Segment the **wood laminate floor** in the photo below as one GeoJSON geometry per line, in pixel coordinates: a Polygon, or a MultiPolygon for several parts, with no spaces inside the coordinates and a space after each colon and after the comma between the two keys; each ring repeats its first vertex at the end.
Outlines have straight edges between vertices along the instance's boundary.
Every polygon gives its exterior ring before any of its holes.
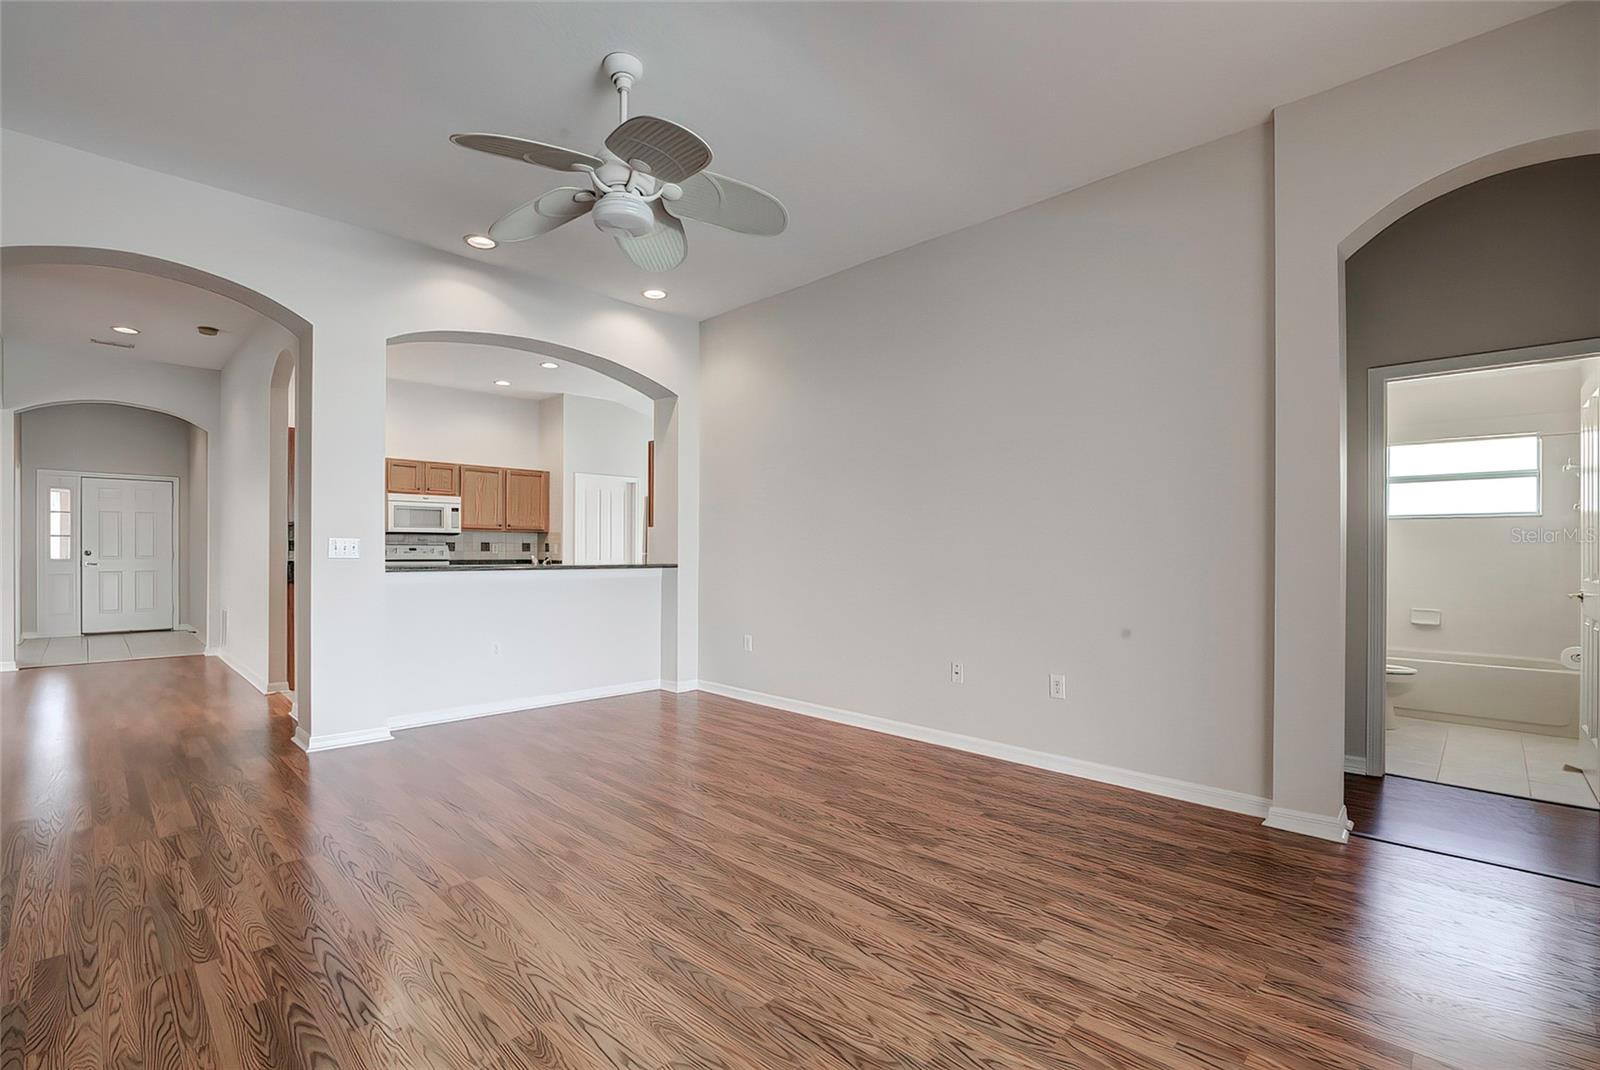
{"type": "Polygon", "coordinates": [[[1366,840],[1342,847],[1264,829],[1255,820],[699,694],[643,694],[404,732],[394,742],[305,756],[290,743],[291,722],[213,658],[33,669],[0,677],[4,741],[0,1062],[4,1067],[341,1068],[1036,1068],[1585,1068],[1600,1064],[1600,894],[1592,889],[1366,840]]]}
{"type": "Polygon", "coordinates": [[[1346,773],[1346,804],[1357,835],[1600,886],[1600,814],[1589,808],[1538,801],[1398,776],[1372,777],[1346,773]]]}

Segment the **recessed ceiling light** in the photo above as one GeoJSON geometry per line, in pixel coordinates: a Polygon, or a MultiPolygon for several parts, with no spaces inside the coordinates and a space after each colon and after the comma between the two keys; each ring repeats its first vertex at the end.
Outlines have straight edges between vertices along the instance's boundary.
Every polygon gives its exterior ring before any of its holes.
{"type": "Polygon", "coordinates": [[[494,381],[494,385],[498,387],[508,387],[512,385],[510,381],[502,379],[498,379],[494,381]]]}
{"type": "Polygon", "coordinates": [[[139,329],[130,326],[114,325],[110,329],[117,333],[127,335],[137,335],[140,333],[139,329]]]}
{"type": "Polygon", "coordinates": [[[551,361],[546,361],[541,363],[541,367],[547,369],[555,369],[559,367],[558,363],[551,361]]]}
{"type": "Polygon", "coordinates": [[[666,291],[658,288],[653,288],[642,291],[642,296],[651,300],[660,300],[665,299],[668,295],[666,291]]]}
{"type": "Polygon", "coordinates": [[[489,236],[481,234],[467,234],[463,239],[470,247],[480,250],[490,250],[496,248],[498,242],[489,236]]]}

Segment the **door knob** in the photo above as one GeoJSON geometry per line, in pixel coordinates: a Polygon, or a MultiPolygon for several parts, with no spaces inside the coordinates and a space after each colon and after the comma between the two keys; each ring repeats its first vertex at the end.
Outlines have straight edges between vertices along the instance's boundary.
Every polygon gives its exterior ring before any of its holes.
{"type": "Polygon", "coordinates": [[[1574,598],[1582,601],[1585,597],[1584,593],[1580,591],[1567,594],[1567,598],[1574,598]]]}

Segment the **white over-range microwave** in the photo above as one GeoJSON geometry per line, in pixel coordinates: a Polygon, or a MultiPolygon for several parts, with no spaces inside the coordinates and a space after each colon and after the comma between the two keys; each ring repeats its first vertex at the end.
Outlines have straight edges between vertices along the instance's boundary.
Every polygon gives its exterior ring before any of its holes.
{"type": "Polygon", "coordinates": [[[461,530],[461,498],[454,496],[403,494],[389,494],[387,501],[387,532],[406,534],[458,534],[461,530]]]}

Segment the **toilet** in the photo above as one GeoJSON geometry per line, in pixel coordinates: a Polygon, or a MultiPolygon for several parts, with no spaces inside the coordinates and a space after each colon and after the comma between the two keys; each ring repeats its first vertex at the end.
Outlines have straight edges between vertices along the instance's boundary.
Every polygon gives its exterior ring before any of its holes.
{"type": "Polygon", "coordinates": [[[1385,691],[1384,704],[1386,729],[1391,730],[1396,727],[1395,699],[1411,690],[1418,670],[1409,666],[1387,663],[1385,667],[1385,691]]]}

